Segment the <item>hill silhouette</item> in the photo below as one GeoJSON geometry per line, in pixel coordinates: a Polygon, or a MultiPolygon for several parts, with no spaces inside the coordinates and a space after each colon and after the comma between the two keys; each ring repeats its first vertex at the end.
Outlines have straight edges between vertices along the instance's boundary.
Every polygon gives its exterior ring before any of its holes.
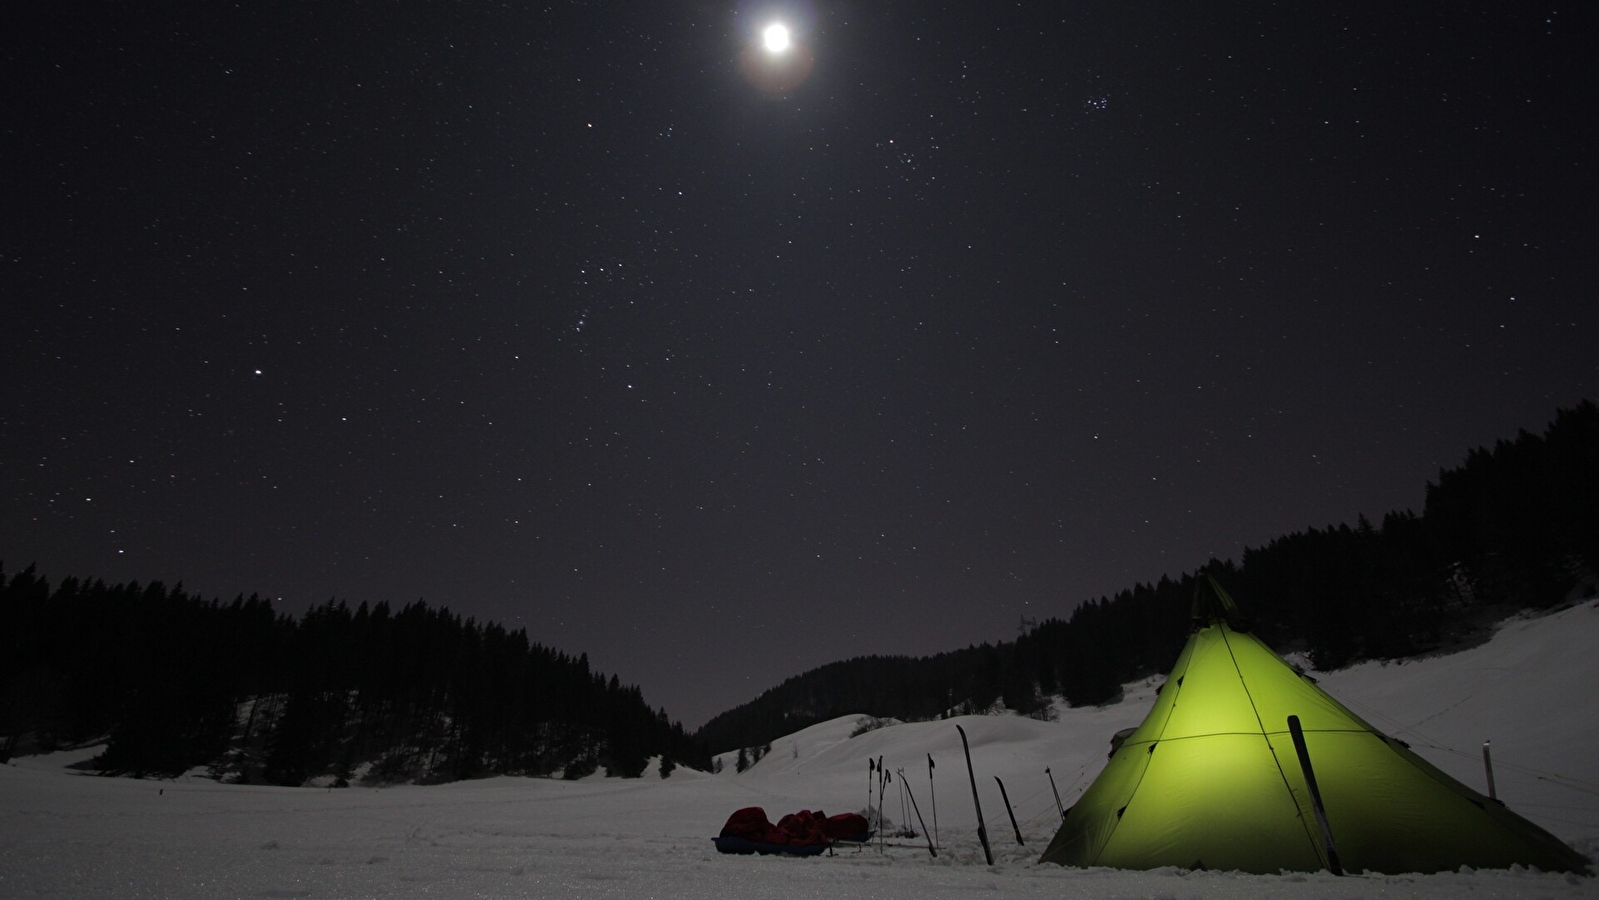
{"type": "MultiPolygon", "coordinates": [[[[1263,547],[1246,549],[1238,561],[1211,560],[1204,568],[1249,602],[1246,612],[1263,638],[1274,647],[1300,649],[1319,669],[1332,670],[1363,659],[1399,659],[1458,645],[1515,610],[1546,608],[1564,601],[1579,585],[1592,585],[1599,570],[1599,407],[1588,401],[1559,413],[1542,434],[1528,433],[1468,452],[1464,464],[1441,472],[1427,487],[1423,512],[1391,511],[1377,525],[1366,519],[1284,535],[1263,547]]],[[[760,747],[781,735],[849,713],[918,720],[1002,707],[1023,714],[1042,712],[1055,694],[1075,705],[1098,705],[1114,699],[1123,683],[1166,670],[1185,641],[1195,571],[1084,602],[1066,619],[1045,620],[1013,642],[987,643],[923,658],[869,656],[832,663],[790,678],[748,702],[713,718],[695,733],[716,752],[760,747]]]]}

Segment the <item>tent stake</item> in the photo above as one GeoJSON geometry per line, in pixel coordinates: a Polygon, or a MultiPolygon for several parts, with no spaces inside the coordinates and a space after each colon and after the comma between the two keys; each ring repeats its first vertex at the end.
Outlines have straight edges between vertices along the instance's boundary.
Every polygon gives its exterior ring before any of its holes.
{"type": "Polygon", "coordinates": [[[1486,773],[1488,792],[1489,799],[1497,799],[1495,783],[1491,758],[1490,745],[1491,741],[1484,741],[1483,746],[1483,756],[1486,773]]]}
{"type": "Polygon", "coordinates": [[[1002,794],[1002,798],[1020,846],[1026,846],[1015,817],[1013,808],[1008,800],[1008,794],[1002,780],[996,775],[995,779],[998,784],[1002,794]]]}
{"type": "Polygon", "coordinates": [[[1338,856],[1310,759],[1299,718],[1294,715],[1289,715],[1287,722],[1300,764],[1309,792],[1324,846],[1329,870],[1334,874],[1341,876],[1345,874],[1338,856]]]}
{"type": "Polygon", "coordinates": [[[1046,767],[1045,772],[1049,779],[1056,804],[1057,804],[1057,809],[1060,814],[1063,821],[1065,820],[1066,814],[1053,778],[1050,767],[1046,767]]]}
{"type": "Polygon", "coordinates": [[[957,723],[956,727],[962,740],[969,776],[978,823],[978,835],[983,848],[988,865],[992,866],[994,862],[982,814],[971,760],[968,740],[963,728],[957,723]]]}

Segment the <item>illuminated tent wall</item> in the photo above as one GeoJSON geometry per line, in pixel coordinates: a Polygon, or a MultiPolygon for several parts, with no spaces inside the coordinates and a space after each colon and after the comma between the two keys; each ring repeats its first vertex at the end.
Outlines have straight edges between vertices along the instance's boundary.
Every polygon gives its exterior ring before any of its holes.
{"type": "Polygon", "coordinates": [[[1146,719],[1113,753],[1104,770],[1070,811],[1041,860],[1066,865],[1144,869],[1167,866],[1267,873],[1333,869],[1287,721],[1290,715],[1299,718],[1336,856],[1345,871],[1426,872],[1525,865],[1547,870],[1586,871],[1587,860],[1549,833],[1458,782],[1369,725],[1286,664],[1256,637],[1240,629],[1233,600],[1209,576],[1201,578],[1194,607],[1197,626],[1146,719]]]}

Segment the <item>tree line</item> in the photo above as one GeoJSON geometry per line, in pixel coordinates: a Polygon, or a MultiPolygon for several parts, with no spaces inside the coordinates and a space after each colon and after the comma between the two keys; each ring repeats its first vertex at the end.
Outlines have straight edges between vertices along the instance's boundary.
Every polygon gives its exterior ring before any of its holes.
{"type": "Polygon", "coordinates": [[[1367,520],[1291,533],[1229,561],[1211,560],[1199,570],[1079,604],[1067,619],[1048,619],[1012,642],[979,645],[923,658],[870,656],[829,664],[789,679],[760,696],[707,722],[696,734],[717,752],[757,746],[817,722],[854,713],[914,720],[999,708],[1041,715],[1056,695],[1075,705],[1097,705],[1116,699],[1122,684],[1168,670],[1187,639],[1196,579],[1201,571],[1215,576],[1237,600],[1256,632],[1279,651],[1298,650],[1324,671],[1365,659],[1396,659],[1448,647],[1514,611],[1554,606],[1599,579],[1599,407],[1588,401],[1558,414],[1543,434],[1527,433],[1469,453],[1461,466],[1443,471],[1426,489],[1424,512],[1389,512],[1378,525],[1367,520]]]}
{"type": "Polygon", "coordinates": [[[610,775],[639,776],[652,757],[661,757],[663,777],[677,764],[709,770],[707,748],[659,709],[650,709],[639,689],[592,671],[585,653],[574,657],[530,641],[524,629],[509,631],[418,602],[399,608],[327,602],[295,620],[256,595],[224,604],[157,583],[113,585],[65,578],[54,588],[31,568],[0,577],[0,759],[22,750],[45,750],[105,739],[106,747],[93,766],[109,775],[170,776],[204,766],[225,780],[293,785],[321,778],[331,783],[453,780],[495,774],[580,777],[604,768],[610,775]]]}

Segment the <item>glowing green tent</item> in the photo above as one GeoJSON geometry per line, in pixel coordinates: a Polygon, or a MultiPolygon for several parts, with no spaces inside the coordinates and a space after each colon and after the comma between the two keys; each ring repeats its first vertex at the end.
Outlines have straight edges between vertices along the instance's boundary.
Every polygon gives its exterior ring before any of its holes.
{"type": "Polygon", "coordinates": [[[1066,865],[1144,869],[1167,866],[1267,873],[1318,870],[1397,873],[1527,865],[1545,870],[1586,871],[1587,860],[1549,833],[1458,782],[1375,729],[1288,666],[1259,639],[1240,629],[1233,600],[1209,577],[1202,578],[1195,606],[1197,626],[1144,722],[1114,751],[1104,770],[1070,811],[1041,860],[1066,865]],[[1308,783],[1287,721],[1293,715],[1300,723],[1313,781],[1308,783]],[[1319,786],[1326,828],[1319,825],[1310,785],[1319,786]]]}

